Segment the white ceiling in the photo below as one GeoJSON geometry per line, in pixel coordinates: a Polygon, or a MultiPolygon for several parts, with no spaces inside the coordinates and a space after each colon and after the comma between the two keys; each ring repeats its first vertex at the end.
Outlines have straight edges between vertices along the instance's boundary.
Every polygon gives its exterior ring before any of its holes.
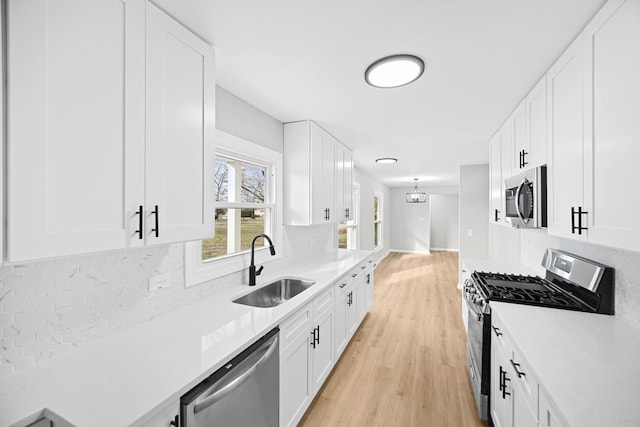
{"type": "Polygon", "coordinates": [[[356,166],[390,186],[409,186],[417,176],[422,185],[456,185],[459,165],[488,163],[488,140],[531,88],[601,6],[605,0],[328,0],[320,1],[298,0],[156,0],[161,7],[216,47],[216,83],[282,122],[313,119],[354,151],[356,166]],[[375,89],[364,83],[363,74],[369,63],[396,52],[414,54],[426,61],[427,69],[419,80],[407,86],[394,89],[375,89]],[[373,159],[387,156],[399,158],[396,165],[377,165],[373,159]]]}

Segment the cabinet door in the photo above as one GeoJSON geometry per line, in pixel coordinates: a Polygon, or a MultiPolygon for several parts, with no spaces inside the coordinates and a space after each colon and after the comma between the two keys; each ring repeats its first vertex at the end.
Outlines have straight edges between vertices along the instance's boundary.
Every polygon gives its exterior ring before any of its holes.
{"type": "Polygon", "coordinates": [[[214,58],[212,48],[152,4],[147,2],[146,46],[147,50],[146,75],[147,80],[146,93],[146,211],[148,243],[161,243],[209,238],[213,235],[214,225],[213,205],[214,159],[213,137],[215,128],[214,117],[214,58]]]}
{"type": "Polygon", "coordinates": [[[494,338],[492,333],[491,366],[490,413],[491,418],[495,427],[512,427],[513,423],[512,412],[512,377],[509,371],[509,366],[507,357],[502,352],[499,346],[494,345],[494,338]]]}
{"type": "Polygon", "coordinates": [[[501,224],[505,213],[502,201],[503,201],[504,195],[502,179],[501,158],[501,135],[497,134],[490,143],[490,205],[491,211],[489,216],[490,218],[490,222],[494,224],[501,224]]]}
{"type": "Polygon", "coordinates": [[[329,209],[328,222],[332,222],[340,220],[342,212],[338,212],[337,210],[341,210],[341,206],[337,205],[335,193],[335,182],[336,148],[336,141],[332,136],[325,132],[325,136],[323,140],[322,173],[322,184],[323,206],[329,209]]]}
{"type": "Polygon", "coordinates": [[[526,169],[547,164],[547,107],[546,76],[544,76],[536,85],[527,96],[525,100],[526,118],[526,142],[524,160],[526,169]]]}
{"type": "Polygon", "coordinates": [[[640,2],[629,0],[617,0],[608,2],[585,30],[585,209],[588,213],[589,241],[596,243],[634,250],[640,249],[640,223],[637,219],[637,214],[640,209],[640,198],[633,195],[637,193],[637,172],[640,155],[640,119],[638,101],[640,97],[640,9],[640,2]]]}
{"type": "Polygon", "coordinates": [[[357,307],[357,302],[358,296],[356,288],[355,283],[349,287],[347,304],[346,317],[346,329],[347,341],[351,338],[355,332],[359,324],[359,321],[357,307]]]}
{"type": "Polygon", "coordinates": [[[364,273],[359,273],[355,280],[356,280],[354,289],[355,289],[356,298],[355,296],[356,303],[357,323],[360,324],[364,317],[366,313],[365,304],[366,297],[365,292],[365,277],[364,273]]]}
{"type": "Polygon", "coordinates": [[[512,114],[510,119],[513,131],[513,165],[514,171],[518,172],[528,167],[530,165],[523,163],[526,162],[531,151],[527,136],[526,122],[525,101],[520,103],[520,104],[512,114]]]}
{"type": "Polygon", "coordinates": [[[334,364],[335,356],[333,349],[334,313],[333,306],[331,309],[326,311],[316,319],[316,336],[316,342],[312,352],[312,381],[314,394],[318,391],[328,376],[334,364]]]}
{"type": "Polygon", "coordinates": [[[337,282],[336,287],[336,292],[334,328],[334,337],[335,359],[338,359],[346,347],[347,341],[347,329],[346,320],[348,305],[348,298],[347,293],[344,289],[347,285],[347,280],[337,282]]]}
{"type": "Polygon", "coordinates": [[[330,135],[313,122],[310,122],[310,157],[309,161],[310,165],[310,193],[311,225],[322,224],[331,221],[331,216],[335,213],[333,203],[329,201],[328,192],[333,199],[334,185],[334,169],[328,165],[329,158],[335,159],[334,151],[335,147],[332,143],[330,135]],[[327,175],[331,169],[331,178],[327,177],[327,175]],[[331,153],[327,152],[331,149],[331,153]]]}
{"type": "Polygon", "coordinates": [[[141,1],[102,0],[89,2],[74,0],[9,0],[7,4],[7,108],[9,112],[7,124],[7,221],[8,259],[16,261],[121,248],[143,244],[136,236],[138,206],[144,203],[144,5],[141,1]]]}
{"type": "Polygon", "coordinates": [[[580,35],[549,70],[547,74],[548,153],[548,232],[557,236],[578,238],[582,235],[572,233],[572,221],[571,208],[583,207],[583,45],[583,40],[580,35]]]}
{"type": "Polygon", "coordinates": [[[342,221],[346,220],[346,208],[344,202],[344,174],[345,170],[344,157],[344,147],[340,144],[336,144],[335,149],[335,191],[334,195],[335,199],[336,219],[338,221],[342,221]]]}
{"type": "Polygon", "coordinates": [[[568,423],[566,423],[558,410],[552,404],[545,392],[541,388],[539,396],[539,427],[568,427],[568,423]]]}
{"type": "Polygon", "coordinates": [[[525,399],[521,395],[521,391],[518,384],[514,384],[513,389],[513,427],[538,427],[537,415],[533,411],[527,404],[525,399]]]}
{"type": "Polygon", "coordinates": [[[346,211],[345,220],[354,220],[353,195],[353,155],[350,149],[344,148],[343,153],[343,208],[346,211]]]}
{"type": "Polygon", "coordinates": [[[509,178],[517,173],[517,169],[514,168],[514,150],[513,127],[513,122],[507,121],[500,130],[501,136],[501,154],[502,176],[503,181],[509,178]]]}
{"type": "Polygon", "coordinates": [[[284,349],[280,352],[280,426],[295,426],[303,415],[311,401],[313,391],[312,386],[310,366],[311,354],[312,349],[311,344],[311,334],[304,333],[294,340],[284,349]]]}

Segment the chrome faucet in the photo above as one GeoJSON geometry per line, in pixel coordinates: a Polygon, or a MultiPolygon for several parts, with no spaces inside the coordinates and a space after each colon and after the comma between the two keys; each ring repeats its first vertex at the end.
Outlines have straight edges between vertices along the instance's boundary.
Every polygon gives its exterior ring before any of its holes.
{"type": "Polygon", "coordinates": [[[269,243],[270,247],[270,252],[273,257],[276,254],[275,249],[271,240],[266,234],[258,234],[253,238],[251,246],[251,262],[249,268],[249,286],[256,286],[256,276],[260,275],[264,267],[262,265],[256,272],[256,268],[254,262],[255,242],[258,238],[262,237],[266,239],[269,243]]]}

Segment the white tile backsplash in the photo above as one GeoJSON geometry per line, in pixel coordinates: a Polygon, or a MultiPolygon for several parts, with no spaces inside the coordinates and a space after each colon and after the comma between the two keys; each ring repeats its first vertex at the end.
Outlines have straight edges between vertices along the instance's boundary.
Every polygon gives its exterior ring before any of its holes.
{"type": "MultiPolygon", "coordinates": [[[[0,267],[0,377],[10,375],[16,371],[65,353],[203,298],[211,296],[246,282],[246,273],[242,271],[184,289],[184,244],[172,244],[96,254],[85,255],[0,267]],[[171,286],[151,293],[147,290],[149,277],[164,273],[170,274],[171,286]]],[[[285,227],[284,257],[271,263],[272,268],[309,257],[333,248],[335,239],[334,225],[323,225],[312,227],[285,227]]]]}

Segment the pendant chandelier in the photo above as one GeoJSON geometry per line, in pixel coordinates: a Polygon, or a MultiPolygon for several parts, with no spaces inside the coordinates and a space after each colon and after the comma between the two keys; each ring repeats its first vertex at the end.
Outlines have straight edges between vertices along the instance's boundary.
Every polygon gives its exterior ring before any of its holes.
{"type": "Polygon", "coordinates": [[[414,190],[415,191],[406,193],[406,202],[409,203],[425,203],[426,201],[426,193],[422,192],[418,192],[417,184],[418,180],[418,178],[414,178],[415,183],[414,186],[414,190]]]}

